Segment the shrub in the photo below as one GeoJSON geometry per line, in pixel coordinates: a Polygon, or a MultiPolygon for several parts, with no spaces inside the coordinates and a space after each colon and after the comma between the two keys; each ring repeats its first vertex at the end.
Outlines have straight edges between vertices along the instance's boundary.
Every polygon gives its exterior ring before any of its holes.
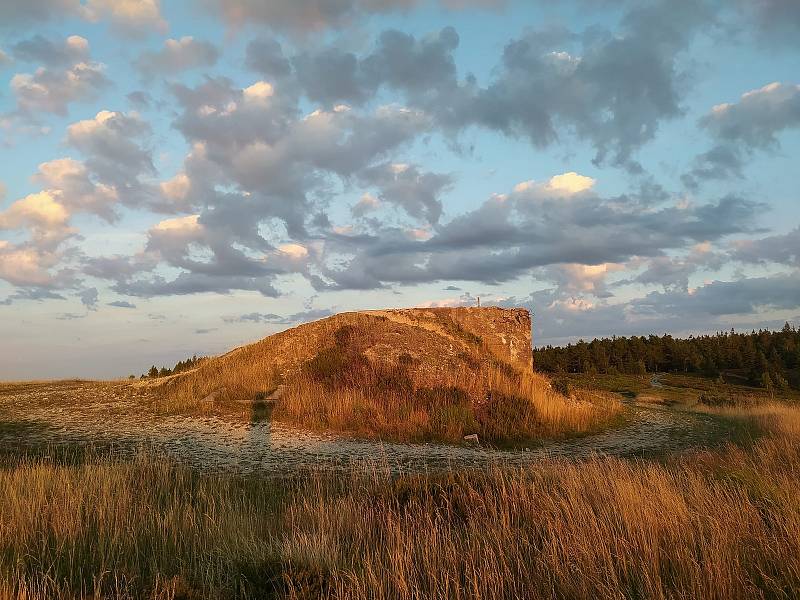
{"type": "Polygon", "coordinates": [[[571,385],[570,381],[566,378],[557,378],[552,380],[551,385],[553,390],[557,392],[566,397],[569,397],[571,394],[571,385]]]}
{"type": "Polygon", "coordinates": [[[349,351],[337,345],[336,347],[323,349],[304,366],[304,372],[314,380],[329,387],[335,387],[343,385],[355,385],[363,382],[365,373],[369,368],[369,362],[361,353],[349,351]]]}
{"type": "Polygon", "coordinates": [[[531,401],[520,396],[491,391],[488,396],[487,401],[481,408],[477,416],[481,429],[482,437],[504,443],[510,443],[521,442],[531,438],[531,432],[535,431],[537,426],[536,411],[531,401]]]}

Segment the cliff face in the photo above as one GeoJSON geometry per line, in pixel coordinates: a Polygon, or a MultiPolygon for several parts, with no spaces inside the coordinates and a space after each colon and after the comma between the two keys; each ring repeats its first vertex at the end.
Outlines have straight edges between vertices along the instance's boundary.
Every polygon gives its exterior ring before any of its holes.
{"type": "Polygon", "coordinates": [[[439,333],[453,338],[453,331],[449,332],[442,325],[450,321],[465,332],[480,339],[482,343],[495,357],[520,369],[532,369],[532,345],[530,312],[525,309],[505,309],[497,307],[470,307],[460,308],[400,309],[368,312],[364,314],[382,315],[391,320],[402,322],[421,328],[439,327],[439,333]]]}

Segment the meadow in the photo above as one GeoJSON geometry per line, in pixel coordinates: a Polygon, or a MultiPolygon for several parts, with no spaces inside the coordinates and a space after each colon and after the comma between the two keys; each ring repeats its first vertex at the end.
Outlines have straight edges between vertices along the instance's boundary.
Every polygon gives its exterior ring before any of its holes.
{"type": "Polygon", "coordinates": [[[219,598],[795,598],[800,586],[800,410],[783,403],[717,409],[722,417],[746,422],[753,433],[752,443],[649,461],[599,457],[584,461],[548,459],[526,468],[495,467],[433,474],[392,475],[378,463],[358,464],[342,475],[312,470],[287,479],[195,472],[143,451],[132,460],[88,453],[53,453],[48,457],[6,457],[0,470],[0,598],[156,598],[160,599],[219,598]]]}

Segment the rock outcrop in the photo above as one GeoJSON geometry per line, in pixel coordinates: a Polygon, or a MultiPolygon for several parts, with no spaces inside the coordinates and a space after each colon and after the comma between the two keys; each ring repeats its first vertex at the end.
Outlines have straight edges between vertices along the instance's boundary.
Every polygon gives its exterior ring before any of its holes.
{"type": "Polygon", "coordinates": [[[245,399],[255,394],[261,395],[271,393],[276,385],[288,383],[313,362],[318,366],[340,354],[361,357],[385,373],[400,369],[419,385],[434,386],[456,381],[465,374],[478,372],[480,366],[490,362],[508,365],[517,370],[532,369],[531,320],[527,310],[492,307],[467,308],[423,308],[367,311],[343,313],[281,332],[202,363],[198,368],[182,376],[173,383],[188,385],[195,397],[203,398],[224,386],[230,393],[225,395],[245,399]]]}

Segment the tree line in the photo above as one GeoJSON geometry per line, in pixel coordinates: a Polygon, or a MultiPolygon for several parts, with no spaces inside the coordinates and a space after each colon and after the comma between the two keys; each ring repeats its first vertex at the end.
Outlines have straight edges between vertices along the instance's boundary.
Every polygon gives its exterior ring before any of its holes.
{"type": "Polygon", "coordinates": [[[534,363],[537,370],[556,373],[643,374],[650,372],[673,372],[694,373],[718,378],[723,372],[749,385],[771,388],[800,388],[800,330],[787,323],[780,331],[763,330],[740,333],[734,331],[677,339],[670,335],[619,337],[596,339],[590,342],[581,341],[562,347],[549,346],[534,350],[534,363]]]}
{"type": "MultiPolygon", "coordinates": [[[[152,365],[148,372],[140,376],[141,379],[163,377],[193,369],[203,361],[206,360],[206,357],[199,357],[196,355],[193,356],[182,361],[178,361],[173,368],[163,367],[159,368],[154,365],[152,365]]],[[[135,378],[132,374],[130,378],[135,378]]]]}

